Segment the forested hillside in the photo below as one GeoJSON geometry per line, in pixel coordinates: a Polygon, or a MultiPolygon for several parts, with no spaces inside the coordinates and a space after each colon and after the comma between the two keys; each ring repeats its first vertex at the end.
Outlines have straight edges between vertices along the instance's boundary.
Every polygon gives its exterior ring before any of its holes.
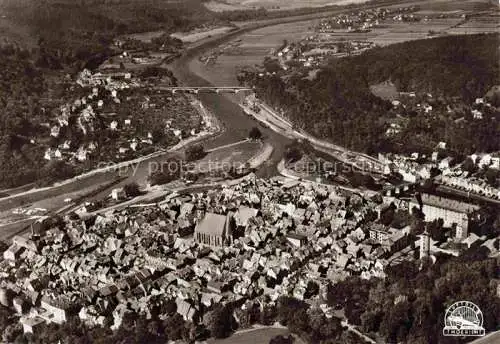
{"type": "Polygon", "coordinates": [[[11,22],[22,27],[27,27],[32,35],[38,38],[39,47],[46,66],[53,68],[59,68],[68,64],[76,64],[79,68],[83,60],[86,64],[93,58],[98,60],[104,58],[112,38],[122,34],[157,30],[161,29],[170,32],[188,30],[197,25],[213,22],[215,17],[202,5],[202,0],[182,0],[177,1],[155,0],[119,0],[115,1],[93,0],[68,1],[58,0],[6,0],[0,7],[1,12],[6,14],[11,22]]]}
{"type": "Polygon", "coordinates": [[[375,49],[366,54],[346,60],[346,67],[359,66],[358,73],[365,76],[365,80],[370,84],[384,80],[392,80],[400,91],[418,91],[431,93],[435,96],[453,97],[458,96],[467,101],[471,101],[485,94],[489,87],[499,82],[498,35],[477,35],[475,36],[456,36],[444,37],[428,40],[422,40],[399,44],[383,48],[375,49]]]}
{"type": "Polygon", "coordinates": [[[32,136],[33,131],[39,129],[32,126],[31,120],[38,117],[42,112],[38,102],[39,98],[46,90],[44,79],[39,70],[33,65],[28,52],[8,47],[0,49],[0,60],[3,67],[0,70],[0,161],[2,165],[0,176],[0,185],[14,185],[16,180],[21,181],[33,181],[41,171],[35,167],[37,159],[41,152],[39,147],[32,145],[24,145],[32,136]]]}
{"type": "MultiPolygon", "coordinates": [[[[332,60],[318,72],[314,79],[305,78],[303,73],[297,72],[292,73],[281,71],[275,74],[262,75],[259,71],[246,72],[239,76],[241,82],[256,86],[258,96],[277,109],[283,109],[285,114],[296,126],[317,136],[354,149],[371,153],[404,145],[407,149],[426,148],[440,141],[447,141],[452,149],[462,152],[479,150],[488,151],[500,149],[500,115],[494,108],[484,110],[485,115],[482,120],[471,121],[471,104],[477,97],[483,97],[492,86],[500,83],[498,44],[498,34],[454,36],[408,42],[370,50],[360,55],[332,60]],[[392,81],[400,92],[416,92],[417,96],[411,105],[394,109],[392,104],[373,95],[369,86],[386,81],[392,81]],[[402,131],[393,137],[386,137],[385,133],[391,121],[397,117],[402,118],[403,126],[402,131]],[[417,106],[418,101],[431,104],[434,108],[431,114],[423,115],[417,106]]],[[[275,67],[271,62],[266,65],[275,67]]]]}
{"type": "Polygon", "coordinates": [[[364,333],[380,335],[385,343],[457,343],[456,338],[442,336],[446,308],[458,300],[468,300],[480,306],[484,318],[483,325],[487,332],[497,330],[500,323],[500,302],[496,294],[496,285],[493,278],[498,277],[498,260],[488,259],[480,253],[475,257],[452,258],[445,262],[443,256],[438,264],[419,266],[418,262],[405,262],[399,265],[390,266],[387,270],[388,276],[385,280],[363,280],[354,275],[330,288],[328,295],[331,306],[343,307],[350,324],[360,325],[364,333]]]}

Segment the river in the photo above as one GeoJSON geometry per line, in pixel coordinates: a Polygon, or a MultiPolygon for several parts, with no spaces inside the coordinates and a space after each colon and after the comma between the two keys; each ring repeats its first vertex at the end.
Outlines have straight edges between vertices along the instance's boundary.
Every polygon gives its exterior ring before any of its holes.
{"type": "MultiPolygon", "coordinates": [[[[349,9],[342,9],[309,15],[242,23],[234,31],[191,44],[182,56],[168,65],[180,83],[185,86],[237,86],[236,74],[239,68],[262,63],[265,57],[269,55],[272,50],[280,47],[285,42],[297,41],[314,34],[314,28],[321,18],[344,12],[352,12],[354,8],[349,9]],[[207,65],[198,59],[204,55],[216,56],[215,62],[207,65]]],[[[208,93],[201,93],[197,96],[213,114],[220,119],[226,129],[225,133],[205,144],[208,148],[237,141],[246,137],[250,129],[255,126],[259,127],[268,141],[274,146],[274,152],[269,162],[257,172],[258,176],[267,177],[278,173],[276,169],[277,164],[282,158],[285,146],[290,142],[288,138],[261,125],[254,119],[248,116],[239,108],[237,95],[223,95],[208,93]]],[[[397,7],[415,5],[420,1],[399,2],[387,1],[357,6],[357,8],[397,7]]],[[[384,37],[387,33],[382,29],[371,35],[384,37]]],[[[351,39],[367,39],[363,35],[354,37],[350,34],[351,39]]],[[[416,39],[408,33],[402,40],[416,39]]],[[[363,161],[371,158],[358,154],[363,161]]]]}
{"type": "MultiPolygon", "coordinates": [[[[268,53],[282,45],[284,40],[293,41],[312,34],[312,28],[319,18],[306,16],[305,19],[287,18],[249,25],[225,35],[193,44],[180,58],[172,62],[168,66],[173,72],[180,84],[191,86],[237,86],[236,74],[239,67],[260,64],[268,53]],[[217,50],[229,42],[239,41],[235,52],[220,55],[216,63],[208,66],[199,61],[199,57],[213,50],[217,50]]],[[[223,124],[226,130],[222,135],[206,143],[207,148],[237,141],[247,137],[250,129],[255,126],[261,130],[265,139],[273,145],[274,150],[270,160],[256,172],[259,177],[268,177],[278,174],[276,167],[282,158],[285,146],[290,143],[290,139],[262,125],[252,117],[245,114],[237,103],[242,95],[221,95],[213,93],[199,93],[198,97],[210,111],[216,115],[223,124]]],[[[318,16],[324,16],[324,12],[318,16]]]]}
{"type": "MultiPolygon", "coordinates": [[[[261,131],[265,139],[273,145],[274,150],[270,160],[264,166],[260,168],[257,174],[262,177],[266,177],[277,174],[276,165],[282,158],[285,145],[289,143],[289,139],[263,126],[252,117],[245,114],[238,104],[238,98],[242,95],[221,95],[214,93],[199,93],[197,96],[202,103],[221,121],[225,129],[223,134],[205,143],[206,148],[210,148],[238,141],[248,137],[249,130],[253,127],[258,127],[261,131]]],[[[214,41],[210,41],[206,43],[189,50],[178,59],[172,62],[169,66],[178,80],[180,84],[192,86],[209,86],[214,85],[223,86],[222,80],[228,80],[227,86],[236,86],[236,80],[233,68],[224,69],[224,66],[218,69],[218,73],[204,73],[202,64],[198,61],[198,57],[206,51],[235,38],[236,35],[230,34],[214,41]]]]}

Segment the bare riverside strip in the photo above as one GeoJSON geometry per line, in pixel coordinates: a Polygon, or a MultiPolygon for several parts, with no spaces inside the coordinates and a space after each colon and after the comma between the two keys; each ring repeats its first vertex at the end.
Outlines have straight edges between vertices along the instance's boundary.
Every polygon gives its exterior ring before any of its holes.
{"type": "Polygon", "coordinates": [[[252,116],[276,132],[278,132],[287,137],[292,138],[304,139],[309,141],[316,150],[327,154],[347,165],[353,165],[357,167],[362,171],[366,169],[371,173],[383,174],[383,164],[376,159],[368,155],[351,151],[339,146],[326,141],[320,140],[306,133],[295,130],[292,124],[282,117],[277,114],[274,110],[265,104],[261,103],[257,103],[261,111],[257,113],[247,106],[240,105],[246,113],[252,116]],[[351,158],[347,158],[350,154],[351,158]]]}

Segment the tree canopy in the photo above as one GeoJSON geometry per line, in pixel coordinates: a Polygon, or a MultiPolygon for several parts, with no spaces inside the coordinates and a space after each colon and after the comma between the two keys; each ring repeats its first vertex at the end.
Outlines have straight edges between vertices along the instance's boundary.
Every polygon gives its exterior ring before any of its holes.
{"type": "Polygon", "coordinates": [[[497,50],[498,34],[481,34],[477,35],[454,36],[408,42],[372,49],[360,55],[333,59],[320,68],[314,79],[306,78],[298,71],[286,71],[276,72],[276,65],[269,60],[264,61],[263,69],[269,74],[262,75],[262,71],[243,71],[239,76],[239,81],[255,87],[257,96],[276,109],[283,110],[284,115],[299,129],[355,150],[371,153],[382,151],[426,151],[434,148],[439,141],[446,141],[451,150],[461,153],[471,153],[475,151],[494,151],[500,149],[500,113],[490,108],[483,110],[485,114],[482,119],[472,119],[471,104],[477,98],[483,97],[491,87],[500,83],[499,55],[497,50]],[[392,82],[400,92],[418,92],[424,100],[433,104],[433,115],[427,117],[422,111],[416,112],[418,98],[410,109],[396,108],[388,101],[374,95],[369,87],[387,81],[392,82]],[[386,132],[391,122],[403,118],[404,124],[400,132],[393,137],[387,137],[386,132]],[[448,105],[454,106],[453,116],[448,113],[448,105]]]}

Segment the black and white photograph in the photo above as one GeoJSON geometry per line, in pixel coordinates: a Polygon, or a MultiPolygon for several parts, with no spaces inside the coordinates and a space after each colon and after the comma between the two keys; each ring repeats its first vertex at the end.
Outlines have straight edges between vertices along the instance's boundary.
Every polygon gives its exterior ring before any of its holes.
{"type": "Polygon", "coordinates": [[[0,344],[500,344],[500,0],[0,0],[0,344]]]}

